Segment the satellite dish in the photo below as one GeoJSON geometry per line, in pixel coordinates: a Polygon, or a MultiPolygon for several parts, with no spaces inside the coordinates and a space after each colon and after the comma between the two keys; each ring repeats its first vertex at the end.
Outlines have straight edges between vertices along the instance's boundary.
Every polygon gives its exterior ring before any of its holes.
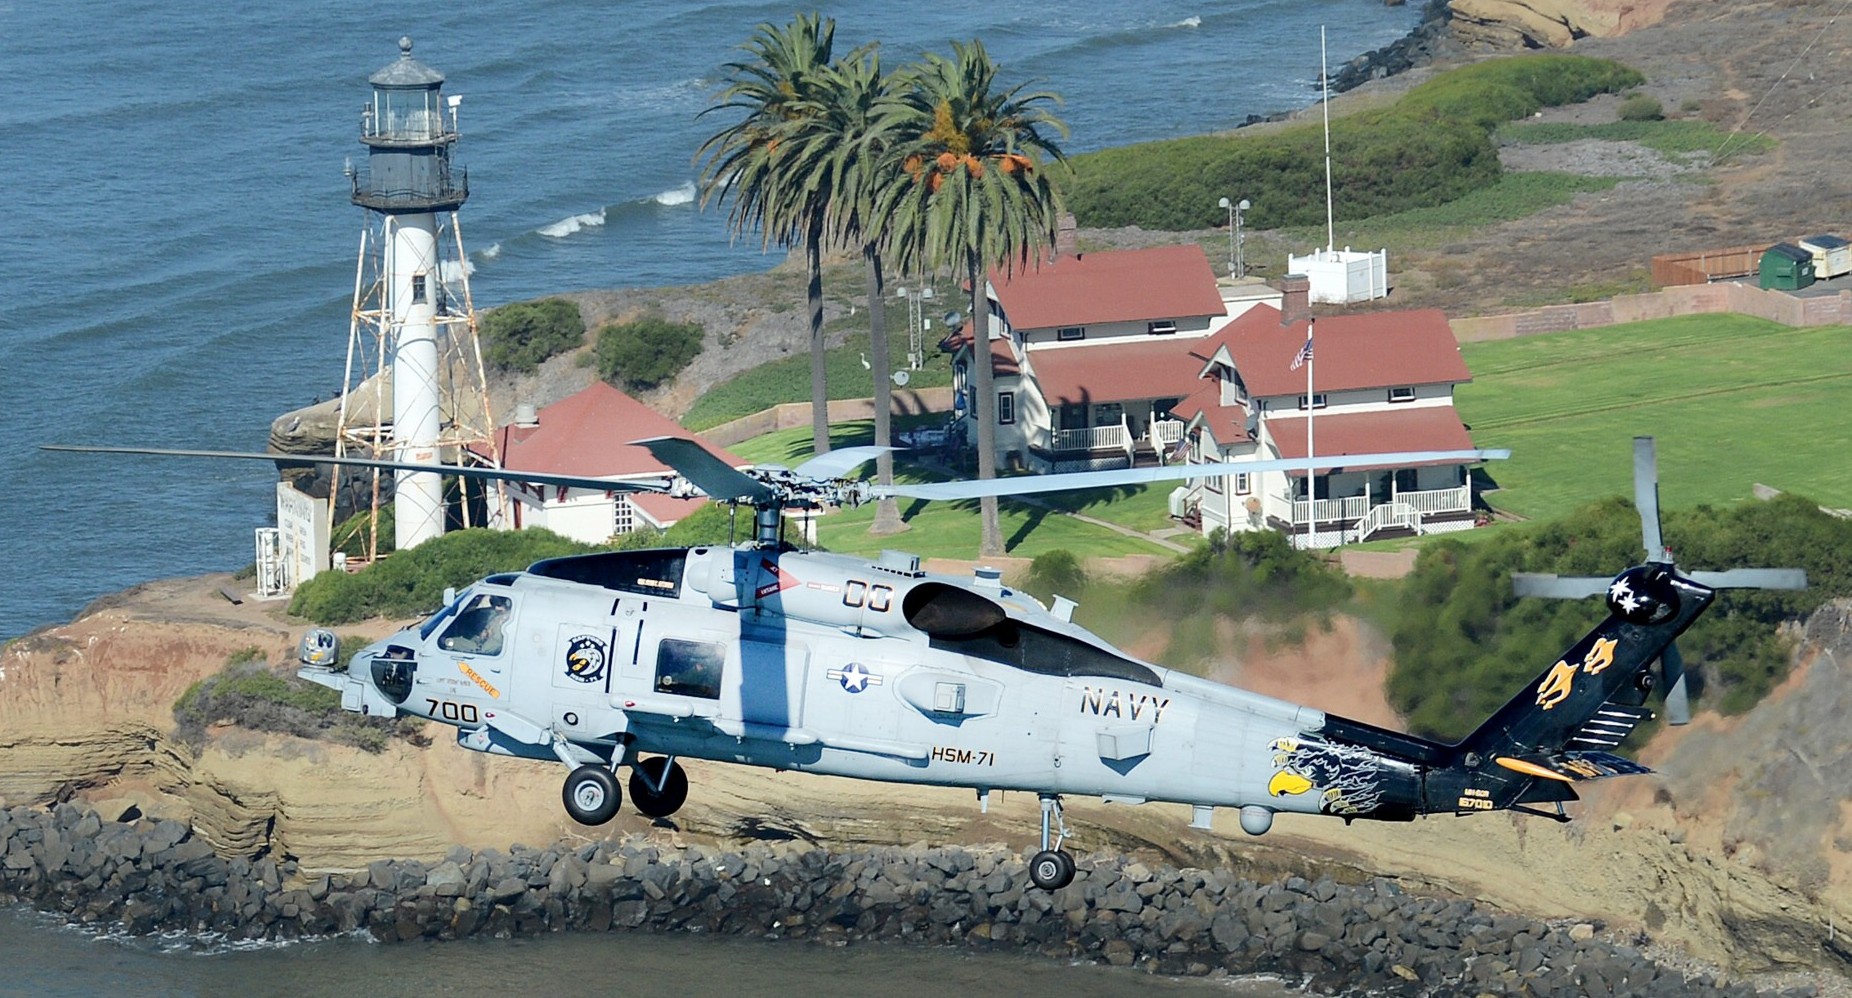
{"type": "Polygon", "coordinates": [[[910,382],[910,376],[909,372],[903,369],[894,371],[891,376],[892,382],[897,386],[904,387],[910,382]]]}
{"type": "Polygon", "coordinates": [[[963,315],[958,310],[952,310],[945,313],[943,320],[944,324],[948,327],[957,327],[963,322],[963,315]]]}

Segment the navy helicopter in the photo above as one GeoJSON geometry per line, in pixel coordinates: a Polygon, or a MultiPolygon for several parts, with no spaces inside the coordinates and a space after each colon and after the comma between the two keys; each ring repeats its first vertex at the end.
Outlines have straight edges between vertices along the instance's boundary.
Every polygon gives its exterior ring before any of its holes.
{"type": "MultiPolygon", "coordinates": [[[[452,725],[466,750],[565,763],[564,807],[575,821],[594,826],[613,819],[624,797],[615,773],[627,765],[632,806],[653,819],[675,814],[690,791],[682,757],[902,783],[969,787],[984,807],[992,790],[1033,791],[1041,801],[1041,846],[1028,865],[1034,884],[1053,891],[1075,877],[1062,810],[1063,796],[1191,804],[1193,826],[1208,827],[1215,807],[1236,808],[1244,831],[1264,835],[1278,811],[1404,822],[1425,814],[1511,810],[1565,821],[1576,782],[1649,771],[1606,750],[1648,716],[1649,664],[1712,603],[1714,591],[1657,562],[1626,570],[1605,587],[1609,615],[1463,741],[1450,746],[1165,669],[1121,651],[1073,622],[1074,602],[1057,597],[1052,608],[1004,585],[994,569],[960,577],[923,571],[918,556],[889,551],[873,559],[792,548],[779,536],[782,509],[856,505],[879,498],[962,499],[1269,471],[1473,461],[1507,456],[1503,451],[1427,452],[1191,465],[882,487],[842,477],[880,451],[869,446],[837,450],[795,467],[731,468],[686,439],[639,441],[680,479],[616,487],[701,494],[754,511],[755,538],[741,545],[610,552],[551,559],[475,582],[421,623],[361,649],[346,666],[306,663],[299,675],[341,691],[343,707],[376,716],[420,716],[452,725]]],[[[347,457],[344,465],[606,489],[608,480],[347,457]]],[[[280,460],[273,454],[75,447],[58,449],[280,460]]]]}

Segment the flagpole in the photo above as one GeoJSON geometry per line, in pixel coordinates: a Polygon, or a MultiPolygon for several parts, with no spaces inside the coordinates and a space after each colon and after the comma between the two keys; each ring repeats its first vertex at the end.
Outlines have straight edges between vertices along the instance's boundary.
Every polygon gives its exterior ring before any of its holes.
{"type": "MultiPolygon", "coordinates": [[[[1316,411],[1313,374],[1316,353],[1313,343],[1315,318],[1308,318],[1308,334],[1306,344],[1307,394],[1307,410],[1306,445],[1308,461],[1315,456],[1313,418],[1316,411]]],[[[1316,525],[1314,470],[1308,466],[1306,474],[1308,505],[1308,527],[1305,546],[1312,549],[1316,525]]]]}

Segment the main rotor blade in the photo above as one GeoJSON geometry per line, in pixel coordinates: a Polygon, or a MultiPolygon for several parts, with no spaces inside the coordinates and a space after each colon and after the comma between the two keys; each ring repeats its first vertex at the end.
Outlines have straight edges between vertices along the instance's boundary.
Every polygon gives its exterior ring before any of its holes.
{"type": "Polygon", "coordinates": [[[295,454],[49,444],[40,446],[42,450],[81,453],[97,453],[239,460],[258,460],[289,465],[323,464],[413,473],[428,473],[484,481],[518,482],[619,492],[642,492],[665,493],[670,489],[667,481],[616,481],[597,478],[484,467],[416,463],[347,456],[295,454]]]}
{"type": "Polygon", "coordinates": [[[949,500],[1018,495],[1265,472],[1320,470],[1339,472],[1346,468],[1470,462],[1508,458],[1510,451],[1501,449],[1409,452],[1158,466],[1150,467],[895,486],[870,490],[872,495],[935,500],[949,500]]]}
{"type": "Polygon", "coordinates": [[[867,445],[833,450],[805,461],[792,470],[799,477],[813,479],[836,479],[862,464],[874,460],[884,453],[892,453],[899,448],[883,446],[867,445]]]}
{"type": "Polygon", "coordinates": [[[1605,577],[1568,577],[1549,574],[1512,572],[1511,578],[1515,595],[1522,597],[1535,597],[1577,599],[1604,593],[1613,580],[1605,577]]]}
{"type": "Polygon", "coordinates": [[[728,465],[693,441],[685,438],[663,436],[630,441],[632,445],[644,447],[659,461],[673,469],[711,498],[722,501],[736,500],[760,505],[772,502],[777,494],[764,483],[728,465]]]}
{"type": "Polygon", "coordinates": [[[1722,571],[1697,571],[1680,573],[1695,581],[1713,588],[1746,588],[1788,590],[1803,590],[1807,588],[1806,572],[1801,569],[1773,569],[1739,568],[1722,571]]]}
{"type": "Polygon", "coordinates": [[[1658,484],[1655,441],[1652,436],[1636,436],[1634,440],[1634,476],[1635,504],[1642,521],[1642,533],[1647,561],[1654,562],[1670,562],[1662,542],[1658,503],[1658,484]]]}
{"type": "Polygon", "coordinates": [[[1661,655],[1661,669],[1665,690],[1665,709],[1668,724],[1675,725],[1689,724],[1691,717],[1689,698],[1682,657],[1675,644],[1668,644],[1661,655]]]}

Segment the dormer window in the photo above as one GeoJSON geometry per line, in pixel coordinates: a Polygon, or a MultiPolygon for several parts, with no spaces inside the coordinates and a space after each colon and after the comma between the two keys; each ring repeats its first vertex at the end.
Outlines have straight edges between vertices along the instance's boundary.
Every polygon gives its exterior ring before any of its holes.
{"type": "Polygon", "coordinates": [[[1416,398],[1416,389],[1411,386],[1389,387],[1387,399],[1391,403],[1413,402],[1416,398]]]}
{"type": "Polygon", "coordinates": [[[1177,333],[1177,323],[1173,320],[1153,320],[1148,322],[1147,327],[1148,335],[1165,335],[1177,333]]]}
{"type": "Polygon", "coordinates": [[[1311,402],[1308,408],[1307,398],[1304,394],[1297,397],[1297,407],[1302,410],[1309,408],[1320,409],[1327,407],[1327,397],[1325,393],[1316,393],[1311,396],[1311,402]]]}
{"type": "Polygon", "coordinates": [[[1077,341],[1086,338],[1086,326],[1069,326],[1067,327],[1058,327],[1056,336],[1058,341],[1077,341]]]}

